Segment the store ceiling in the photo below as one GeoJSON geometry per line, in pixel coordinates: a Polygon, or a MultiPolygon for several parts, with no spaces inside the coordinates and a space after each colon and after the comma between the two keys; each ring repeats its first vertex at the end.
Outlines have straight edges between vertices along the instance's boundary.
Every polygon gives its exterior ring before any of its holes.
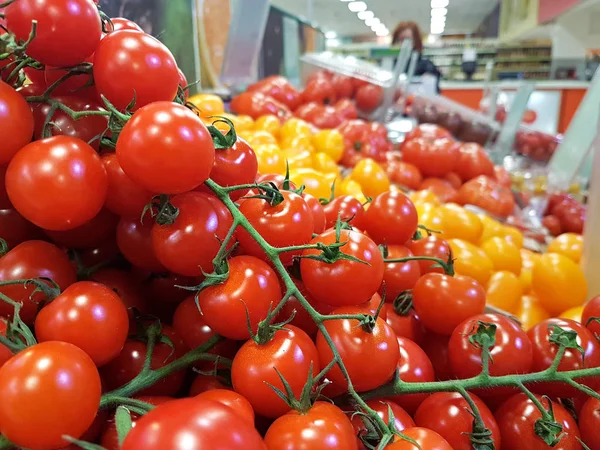
{"type": "MultiPolygon", "coordinates": [[[[307,18],[318,24],[326,31],[334,31],[340,36],[372,34],[371,30],[353,13],[348,10],[347,3],[339,0],[312,0],[313,6],[313,17],[308,17],[310,0],[271,0],[273,4],[282,8],[293,14],[307,18]]],[[[425,32],[429,30],[430,12],[430,0],[364,0],[367,4],[369,9],[386,25],[389,30],[393,30],[397,23],[404,20],[415,20],[425,32]]],[[[450,0],[447,17],[446,33],[468,33],[474,31],[494,8],[499,0],[450,0]]]]}

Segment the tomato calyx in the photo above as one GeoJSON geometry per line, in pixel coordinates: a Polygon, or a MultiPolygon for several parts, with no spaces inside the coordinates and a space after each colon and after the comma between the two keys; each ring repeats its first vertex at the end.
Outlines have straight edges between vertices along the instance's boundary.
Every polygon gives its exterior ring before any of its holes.
{"type": "Polygon", "coordinates": [[[408,316],[410,311],[412,310],[413,305],[412,300],[413,302],[412,290],[407,290],[402,292],[394,299],[393,304],[393,308],[396,313],[400,316],[408,316]]]}
{"type": "Polygon", "coordinates": [[[212,125],[208,126],[207,128],[213,140],[215,150],[219,150],[228,149],[233,147],[237,140],[237,134],[235,130],[234,125],[231,120],[225,117],[219,116],[210,116],[209,119],[218,119],[212,122],[212,125]],[[225,135],[214,125],[218,123],[224,123],[229,126],[229,130],[225,135]]]}
{"type": "Polygon", "coordinates": [[[143,222],[144,216],[149,212],[151,217],[153,218],[158,225],[172,225],[179,215],[179,209],[170,203],[170,196],[165,194],[160,194],[152,198],[152,202],[145,206],[142,212],[140,221],[143,222]]]}
{"type": "Polygon", "coordinates": [[[350,418],[352,419],[356,416],[360,417],[366,428],[367,432],[359,433],[358,437],[366,449],[374,449],[385,448],[394,438],[394,436],[398,436],[403,439],[406,440],[419,447],[417,443],[411,438],[398,431],[395,424],[396,420],[394,413],[390,405],[388,403],[388,421],[384,427],[369,414],[363,411],[355,411],[350,418]]]}
{"type": "MultiPolygon", "coordinates": [[[[550,332],[549,338],[549,342],[558,345],[561,353],[568,349],[572,349],[576,350],[580,352],[582,356],[582,363],[584,362],[585,354],[585,350],[577,341],[578,333],[574,330],[566,330],[557,325],[554,324],[549,326],[550,332]]],[[[560,363],[560,358],[558,358],[558,352],[557,357],[560,363]]]]}
{"type": "Polygon", "coordinates": [[[0,257],[4,256],[8,251],[9,249],[8,245],[6,241],[0,238],[0,257]]]}
{"type": "Polygon", "coordinates": [[[336,242],[326,245],[321,242],[315,243],[315,248],[321,251],[321,254],[315,255],[301,255],[297,258],[313,259],[314,260],[323,262],[327,264],[333,264],[338,261],[342,260],[346,260],[359,263],[361,264],[370,265],[369,263],[358,258],[344,253],[340,249],[347,245],[348,241],[344,242],[340,242],[341,234],[341,230],[353,230],[349,223],[341,220],[341,218],[338,214],[338,217],[335,228],[336,234],[336,242]]]}
{"type": "Polygon", "coordinates": [[[534,428],[535,434],[541,438],[545,443],[551,447],[554,447],[562,438],[564,434],[562,424],[558,423],[555,418],[552,403],[549,397],[544,396],[543,399],[547,400],[548,406],[547,410],[536,398],[535,403],[543,416],[535,421],[534,428]]]}

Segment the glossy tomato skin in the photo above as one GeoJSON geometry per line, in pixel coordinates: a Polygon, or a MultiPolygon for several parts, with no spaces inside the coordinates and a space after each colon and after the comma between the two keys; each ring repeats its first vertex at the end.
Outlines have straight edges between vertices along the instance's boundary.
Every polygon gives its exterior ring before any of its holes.
{"type": "MultiPolygon", "coordinates": [[[[91,74],[83,73],[76,75],[72,75],[68,78],[62,80],[56,88],[52,92],[53,97],[64,95],[98,101],[102,104],[101,99],[93,83],[91,74]]],[[[58,67],[46,66],[43,72],[44,76],[44,82],[45,86],[51,86],[68,74],[68,70],[58,67]]],[[[93,55],[85,59],[82,63],[93,63],[93,55]]]]}
{"type": "MultiPolygon", "coordinates": [[[[473,417],[469,411],[469,406],[465,399],[458,393],[450,393],[440,392],[428,396],[419,407],[415,415],[415,421],[418,426],[430,429],[438,433],[451,444],[453,450],[471,450],[473,446],[469,433],[473,432],[473,417]]],[[[479,397],[470,394],[480,414],[485,425],[492,433],[491,437],[496,448],[501,448],[501,438],[497,423],[489,409],[479,397]]]]}
{"type": "Polygon", "coordinates": [[[247,399],[238,393],[231,390],[223,389],[213,389],[200,394],[195,398],[200,399],[211,400],[225,405],[234,410],[239,416],[244,418],[252,425],[254,425],[255,413],[253,407],[247,399]]]}
{"type": "MultiPolygon", "coordinates": [[[[581,324],[569,319],[548,319],[531,328],[527,333],[533,346],[533,361],[532,370],[536,372],[544,370],[551,366],[559,347],[557,344],[550,342],[551,331],[553,326],[558,326],[567,331],[575,331],[577,335],[577,342],[584,350],[583,355],[579,350],[567,348],[558,366],[558,371],[569,371],[600,366],[600,344],[592,333],[581,324]]],[[[578,392],[573,388],[564,384],[558,383],[547,384],[543,383],[531,387],[562,397],[569,397],[578,392]]],[[[578,381],[596,388],[599,382],[593,378],[585,378],[578,381]]]]}
{"type": "MultiPolygon", "coordinates": [[[[394,301],[399,294],[413,288],[421,275],[420,267],[417,260],[403,263],[386,263],[382,285],[379,290],[380,294],[386,293],[386,302],[390,303],[394,301]]],[[[414,256],[408,248],[400,245],[389,245],[387,248],[387,255],[386,259],[400,259],[414,256]]]]}
{"type": "MultiPolygon", "coordinates": [[[[104,388],[111,391],[131,381],[142,369],[147,352],[147,344],[138,340],[128,339],[119,355],[100,369],[104,388]]],[[[151,359],[151,368],[156,370],[183,356],[186,347],[180,337],[168,325],[162,325],[162,332],[173,341],[174,350],[167,344],[158,342],[155,346],[151,359]]],[[[185,371],[179,371],[171,374],[149,387],[137,393],[137,395],[172,396],[178,392],[184,382],[185,371]]]]}
{"type": "MultiPolygon", "coordinates": [[[[26,241],[13,249],[0,259],[0,281],[28,279],[46,277],[51,279],[58,284],[62,291],[77,281],[75,270],[66,254],[57,247],[44,241],[26,241]]],[[[39,292],[32,296],[35,287],[31,286],[13,285],[0,288],[1,292],[13,300],[23,304],[20,314],[21,319],[28,324],[32,324],[38,309],[38,303],[45,299],[44,295],[39,292]]],[[[0,317],[12,317],[13,307],[4,302],[0,302],[0,317]]]]}
{"type": "Polygon", "coordinates": [[[356,437],[351,422],[339,408],[331,403],[318,401],[314,404],[306,414],[301,414],[295,411],[291,411],[278,419],[270,426],[265,436],[265,442],[269,450],[286,450],[292,448],[301,448],[305,450],[320,450],[337,449],[358,450],[356,437]]]}
{"type": "MultiPolygon", "coordinates": [[[[311,240],[314,227],[312,212],[302,197],[292,192],[282,191],[283,201],[275,206],[270,205],[267,200],[255,198],[244,200],[240,206],[240,211],[250,223],[265,239],[271,246],[280,247],[294,246],[306,244],[311,240]]],[[[239,228],[237,232],[239,243],[247,254],[260,258],[267,259],[267,256],[260,246],[246,230],[239,228]]],[[[280,259],[284,265],[290,265],[294,256],[298,255],[300,251],[280,253],[280,259]]]]}
{"type": "Polygon", "coordinates": [[[95,53],[93,73],[96,86],[99,93],[104,96],[119,110],[123,110],[135,99],[135,110],[139,109],[151,103],[165,101],[171,102],[177,96],[179,81],[179,76],[177,64],[172,54],[167,47],[153,37],[135,30],[122,30],[109,33],[100,43],[95,53]],[[147,57],[152,54],[152,58],[147,57]]]}
{"type": "MultiPolygon", "coordinates": [[[[415,256],[425,256],[438,258],[445,262],[449,262],[452,258],[452,250],[447,241],[436,236],[430,236],[421,239],[408,241],[406,245],[413,254],[415,256]]],[[[438,273],[443,274],[445,270],[441,267],[431,267],[437,264],[433,261],[421,260],[417,262],[420,266],[422,274],[431,273],[438,273]]]]}
{"type": "MultiPolygon", "coordinates": [[[[173,317],[173,327],[175,331],[182,339],[186,346],[190,350],[195,349],[203,344],[216,334],[206,324],[203,315],[196,305],[194,296],[193,295],[186,298],[177,308],[173,317]]],[[[220,355],[231,360],[237,351],[237,342],[229,340],[223,340],[211,348],[208,353],[220,355]]],[[[210,361],[196,363],[197,365],[207,370],[214,368],[214,362],[210,361]]]]}
{"type": "Polygon", "coordinates": [[[119,218],[106,209],[102,209],[94,218],[80,226],[69,230],[61,231],[45,231],[46,235],[59,245],[74,249],[92,248],[101,244],[114,237],[119,218]]]}
{"type": "Polygon", "coordinates": [[[110,18],[113,25],[113,31],[128,30],[133,30],[143,32],[143,29],[136,23],[130,20],[125,18],[118,17],[116,18],[110,18]]]}
{"type": "Polygon", "coordinates": [[[190,389],[189,396],[192,397],[211,390],[215,390],[232,389],[231,387],[226,385],[219,380],[216,376],[211,376],[198,374],[194,380],[190,389]]]}
{"type": "Polygon", "coordinates": [[[418,280],[413,291],[413,304],[416,311],[426,328],[436,333],[450,335],[458,324],[474,315],[483,313],[485,306],[485,291],[476,281],[469,277],[459,276],[452,277],[436,273],[428,273],[418,280]]]}
{"type": "Polygon", "coordinates": [[[440,380],[448,380],[455,377],[450,366],[448,345],[450,336],[442,335],[428,332],[421,343],[422,350],[424,351],[432,364],[435,374],[435,379],[440,380]]]}
{"type": "Polygon", "coordinates": [[[414,190],[418,189],[422,181],[422,175],[419,169],[413,164],[402,161],[392,160],[387,163],[386,171],[388,176],[392,182],[414,190]]]}
{"type": "Polygon", "coordinates": [[[80,348],[88,354],[98,367],[117,357],[124,345],[128,335],[129,321],[127,310],[118,295],[110,289],[98,283],[84,281],[73,284],[49,304],[42,308],[36,319],[35,326],[36,335],[39,342],[52,341],[68,342],[80,348]]]}
{"type": "MultiPolygon", "coordinates": [[[[518,450],[526,448],[530,450],[546,450],[550,447],[534,432],[535,422],[541,418],[541,413],[531,400],[524,394],[517,394],[510,398],[494,413],[502,438],[502,450],[518,450]]],[[[553,449],[564,450],[580,450],[581,446],[577,439],[580,435],[576,422],[565,408],[558,403],[552,402],[552,406],[556,422],[562,425],[564,435],[553,449]]],[[[548,398],[537,397],[546,409],[549,405],[548,398]]]]}
{"type": "MultiPolygon", "coordinates": [[[[368,406],[378,414],[386,424],[390,423],[390,416],[389,412],[390,408],[394,417],[394,426],[397,431],[403,431],[404,429],[414,427],[415,424],[412,418],[405,410],[395,403],[391,401],[373,399],[366,402],[368,406]]],[[[351,420],[356,434],[359,439],[358,446],[360,450],[365,450],[366,448],[360,440],[361,435],[367,434],[368,430],[361,416],[355,415],[351,420]]]]}
{"type": "MultiPolygon", "coordinates": [[[[368,300],[376,293],[382,282],[384,269],[383,259],[377,246],[371,239],[359,232],[347,230],[342,230],[340,234],[340,242],[347,244],[340,248],[341,252],[360,259],[368,264],[341,259],[331,264],[311,259],[303,258],[300,263],[302,278],[307,290],[317,301],[335,306],[358,305],[368,300]]],[[[321,243],[328,245],[336,243],[336,234],[334,229],[330,229],[312,240],[311,244],[321,243]]],[[[304,250],[303,256],[318,255],[322,253],[317,250],[304,250]]]]}
{"type": "Polygon", "coordinates": [[[585,306],[582,314],[582,318],[581,322],[588,330],[597,335],[600,335],[600,296],[596,296],[589,301],[585,306]]]}
{"type": "Polygon", "coordinates": [[[225,238],[233,222],[232,216],[223,204],[213,196],[198,192],[187,192],[176,196],[171,199],[171,204],[179,209],[179,214],[173,224],[162,225],[156,222],[152,229],[152,247],[157,258],[169,271],[188,276],[201,276],[202,272],[211,273],[213,269],[212,261],[217,254],[221,245],[221,241],[225,238]]]}
{"type": "MultiPolygon", "coordinates": [[[[340,355],[355,389],[360,393],[380,386],[390,380],[397,366],[400,353],[397,340],[393,331],[382,318],[378,317],[372,332],[367,331],[361,327],[357,319],[337,319],[324,321],[324,325],[340,355]],[[368,365],[363,364],[371,354],[377,354],[377,360],[368,365]]],[[[318,332],[316,341],[321,367],[327,366],[333,358],[333,354],[321,331],[318,332]]],[[[335,384],[345,388],[347,384],[339,366],[335,365],[327,374],[327,378],[335,384]]],[[[367,308],[351,307],[335,308],[331,314],[371,314],[367,308]]]]}
{"type": "Polygon", "coordinates": [[[313,219],[313,234],[319,234],[324,232],[326,228],[326,216],[325,211],[323,207],[316,197],[306,193],[307,194],[303,194],[303,198],[306,203],[311,211],[313,219]]]}
{"type": "Polygon", "coordinates": [[[593,449],[600,448],[600,435],[598,431],[600,424],[600,403],[597,399],[590,397],[585,403],[579,413],[579,422],[578,424],[582,440],[589,448],[593,449]]]}
{"type": "Polygon", "coordinates": [[[418,219],[416,208],[410,199],[400,192],[387,192],[378,196],[370,205],[366,213],[366,230],[371,238],[378,243],[386,243],[389,245],[403,245],[413,236],[417,229],[418,219]]]}
{"type": "Polygon", "coordinates": [[[291,112],[287,106],[271,97],[264,94],[258,91],[249,92],[247,91],[233,98],[230,107],[232,112],[249,116],[256,120],[261,116],[266,115],[273,115],[277,117],[282,121],[287,119],[291,116],[291,112]]]}
{"type": "Polygon", "coordinates": [[[0,116],[0,139],[3,143],[0,153],[0,166],[7,165],[15,154],[23,147],[29,143],[32,138],[34,122],[32,113],[27,103],[19,93],[15,91],[12,87],[0,80],[0,98],[2,98],[3,107],[0,116]]]}
{"type": "Polygon", "coordinates": [[[134,308],[142,313],[146,313],[146,303],[144,298],[142,298],[141,289],[140,285],[133,280],[133,275],[127,271],[111,268],[107,268],[93,272],[90,276],[91,280],[100,283],[116,293],[131,315],[132,311],[129,308],[134,308]]]}
{"type": "Polygon", "coordinates": [[[365,215],[365,211],[363,205],[355,198],[351,196],[340,196],[342,197],[337,197],[332,201],[324,205],[324,209],[326,218],[326,228],[334,228],[339,216],[341,221],[347,222],[360,230],[364,230],[366,226],[365,215]]]}
{"type": "Polygon", "coordinates": [[[328,105],[334,103],[336,99],[336,93],[333,84],[328,79],[322,78],[314,78],[316,79],[309,80],[302,94],[302,100],[306,103],[315,102],[328,105]]]}
{"type": "Polygon", "coordinates": [[[411,340],[418,344],[422,341],[426,333],[425,329],[417,315],[412,307],[406,314],[399,314],[394,310],[394,306],[391,304],[386,304],[382,306],[381,315],[382,315],[398,337],[403,337],[411,340]]]}
{"type": "Polygon", "coordinates": [[[154,272],[162,272],[167,271],[155,255],[152,244],[152,232],[153,226],[152,219],[146,214],[142,222],[139,217],[122,217],[117,227],[117,243],[120,250],[124,257],[133,265],[142,269],[154,272]]]}
{"type": "MultiPolygon", "coordinates": [[[[0,345],[0,368],[7,361],[13,357],[12,351],[7,347],[3,345],[0,345]]],[[[5,318],[0,318],[0,335],[6,337],[7,326],[7,322],[5,318]]]]}
{"type": "Polygon", "coordinates": [[[418,139],[406,140],[402,147],[403,162],[414,164],[424,177],[441,177],[453,171],[458,157],[459,149],[455,141],[451,138],[445,138],[433,140],[422,138],[418,139]]]}
{"type": "Polygon", "coordinates": [[[199,293],[199,303],[207,325],[217,333],[225,337],[236,340],[244,340],[250,337],[247,325],[247,313],[254,333],[259,322],[265,319],[271,305],[275,308],[281,299],[281,290],[278,278],[269,265],[260,259],[250,256],[238,256],[229,260],[230,275],[225,283],[207,288],[199,293]]]}
{"type": "Polygon", "coordinates": [[[0,367],[0,384],[3,394],[3,400],[0,405],[1,433],[14,444],[34,450],[51,450],[68,444],[61,436],[68,435],[79,438],[93,422],[99,405],[101,392],[100,376],[93,362],[82,350],[69,343],[52,341],[35,345],[24,350],[0,367]],[[33,378],[36,382],[30,383],[33,378]]]}
{"type": "Polygon", "coordinates": [[[462,185],[458,192],[457,203],[464,205],[472,205],[477,206],[487,211],[497,217],[505,218],[513,213],[515,206],[514,197],[510,189],[503,186],[486,176],[480,176],[469,181],[462,185]]]}
{"type": "Polygon", "coordinates": [[[11,202],[20,214],[33,223],[45,229],[58,231],[71,229],[84,224],[97,215],[105,201],[108,187],[108,178],[99,156],[88,144],[76,138],[64,136],[56,136],[31,143],[20,150],[11,161],[6,172],[6,189],[11,202]]]}
{"type": "Polygon", "coordinates": [[[40,229],[24,218],[15,210],[10,208],[8,209],[0,209],[0,229],[2,229],[2,239],[4,239],[8,245],[9,249],[13,248],[22,243],[29,240],[35,240],[43,238],[44,234],[40,229]]]}
{"type": "Polygon", "coordinates": [[[511,374],[522,374],[531,372],[533,354],[531,343],[528,336],[516,322],[501,314],[481,314],[470,318],[458,325],[452,333],[449,343],[449,358],[453,372],[459,378],[470,378],[479,375],[482,370],[482,350],[469,342],[470,337],[475,334],[479,323],[492,324],[496,326],[495,345],[490,347],[489,373],[493,376],[499,376],[511,374]]]}
{"type": "MultiPolygon", "coordinates": [[[[236,185],[249,184],[253,183],[256,178],[258,170],[258,164],[256,156],[253,150],[246,141],[238,137],[233,146],[227,149],[216,149],[214,165],[210,173],[210,178],[219,185],[225,187],[236,185]]],[[[244,196],[249,190],[237,190],[230,193],[230,198],[235,201],[244,196]]]]}
{"type": "Polygon", "coordinates": [[[96,51],[101,38],[102,30],[100,18],[95,4],[89,0],[79,0],[71,1],[65,0],[53,1],[47,0],[41,1],[27,0],[10,5],[5,11],[7,28],[16,35],[19,40],[26,41],[31,31],[32,20],[38,20],[37,33],[35,39],[27,48],[27,54],[43,64],[58,67],[67,67],[79,64],[96,51]]]}
{"type": "Polygon", "coordinates": [[[194,398],[172,401],[159,406],[141,418],[127,436],[121,450],[136,450],[142,448],[148,450],[161,450],[165,449],[182,450],[189,448],[190,439],[197,448],[226,448],[232,450],[267,450],[266,446],[258,433],[246,419],[240,416],[231,408],[215,401],[194,398]],[[236,432],[222,432],[227,429],[234,430],[236,432]]]}
{"type": "Polygon", "coordinates": [[[285,388],[275,369],[284,377],[289,384],[295,397],[299,398],[303,388],[310,376],[315,377],[320,371],[319,355],[317,349],[309,336],[305,332],[294,326],[286,325],[286,330],[278,330],[268,343],[261,345],[249,339],[240,349],[233,360],[231,374],[234,390],[249,400],[257,414],[270,418],[278,418],[292,409],[281,399],[269,385],[270,384],[285,392],[285,388]]]}
{"type": "Polygon", "coordinates": [[[426,428],[418,427],[414,427],[403,430],[403,435],[410,438],[419,444],[419,448],[415,445],[399,436],[394,438],[394,442],[386,448],[389,450],[416,450],[420,449],[435,450],[454,450],[453,448],[444,438],[434,431],[426,428]]]}
{"type": "Polygon", "coordinates": [[[108,176],[108,190],[105,203],[105,207],[114,213],[120,216],[140,217],[145,206],[151,203],[154,194],[137,184],[127,176],[121,167],[115,153],[107,153],[102,156],[102,160],[108,176]]]}
{"type": "Polygon", "coordinates": [[[0,166],[0,209],[12,209],[13,207],[9,200],[5,185],[6,167],[0,166]]]}
{"type": "Polygon", "coordinates": [[[372,112],[382,103],[383,99],[383,89],[379,86],[369,84],[359,88],[356,93],[356,102],[359,109],[366,112],[372,112]]]}
{"type": "Polygon", "coordinates": [[[460,150],[456,164],[456,169],[455,171],[460,177],[463,182],[468,181],[478,176],[483,175],[493,178],[494,176],[494,166],[483,147],[475,143],[465,143],[460,146],[460,150]]]}
{"type": "MultiPolygon", "coordinates": [[[[397,337],[397,341],[399,346],[400,356],[397,368],[400,379],[406,382],[430,382],[435,380],[434,369],[430,359],[422,349],[414,342],[409,339],[401,337],[397,337]]],[[[390,397],[389,399],[399,405],[411,414],[415,412],[419,406],[427,396],[427,394],[404,394],[390,397]]]]}
{"type": "Polygon", "coordinates": [[[123,171],[136,183],[149,191],[167,194],[175,194],[192,190],[207,180],[214,164],[215,150],[209,131],[199,118],[186,107],[170,102],[159,101],[146,106],[137,111],[124,127],[117,142],[116,154],[123,171]],[[185,133],[181,132],[185,128],[185,133]]]}

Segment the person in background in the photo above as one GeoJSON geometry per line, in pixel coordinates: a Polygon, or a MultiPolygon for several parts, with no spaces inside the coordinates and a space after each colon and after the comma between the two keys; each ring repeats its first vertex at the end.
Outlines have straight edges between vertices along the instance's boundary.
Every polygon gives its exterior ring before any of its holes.
{"type": "Polygon", "coordinates": [[[399,23],[393,33],[392,45],[400,45],[406,39],[412,40],[414,50],[419,52],[419,58],[414,75],[419,76],[426,74],[434,75],[437,79],[437,87],[438,93],[440,92],[439,83],[441,76],[441,74],[435,65],[429,60],[423,57],[423,45],[421,33],[418,25],[413,21],[406,21],[399,23]]]}

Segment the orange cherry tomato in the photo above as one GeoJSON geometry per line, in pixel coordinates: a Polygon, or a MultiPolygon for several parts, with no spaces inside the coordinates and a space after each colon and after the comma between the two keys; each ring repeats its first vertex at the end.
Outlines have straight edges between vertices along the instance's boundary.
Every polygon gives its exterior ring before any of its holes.
{"type": "Polygon", "coordinates": [[[310,136],[306,135],[295,135],[297,136],[285,137],[281,137],[280,142],[281,147],[286,148],[292,148],[298,150],[304,150],[308,151],[312,153],[315,150],[311,140],[310,136]]]}
{"type": "Polygon", "coordinates": [[[506,224],[503,228],[503,233],[504,238],[514,243],[518,248],[522,248],[524,244],[524,238],[522,232],[517,228],[506,224]]]}
{"type": "Polygon", "coordinates": [[[202,117],[206,117],[218,115],[221,115],[225,112],[223,100],[219,96],[212,94],[198,94],[191,97],[188,101],[198,108],[202,117]]]}
{"type": "Polygon", "coordinates": [[[310,137],[313,133],[314,127],[307,122],[301,119],[291,118],[282,125],[280,129],[280,137],[283,141],[290,140],[298,136],[306,136],[310,137]]]}
{"type": "Polygon", "coordinates": [[[541,255],[526,249],[521,249],[520,251],[522,259],[522,266],[520,276],[520,280],[523,287],[524,294],[527,294],[531,292],[532,276],[533,267],[536,261],[540,259],[541,255]]]}
{"type": "Polygon", "coordinates": [[[322,173],[310,168],[302,168],[300,169],[290,170],[290,179],[298,186],[305,185],[305,192],[311,194],[317,199],[324,198],[328,199],[331,194],[331,186],[326,176],[322,173]]]}
{"type": "Polygon", "coordinates": [[[321,130],[312,137],[312,142],[316,152],[325,153],[336,163],[340,161],[343,155],[344,149],[344,139],[341,133],[337,130],[321,130]]]}
{"type": "Polygon", "coordinates": [[[390,187],[390,181],[384,169],[373,160],[369,158],[361,159],[351,173],[350,177],[361,185],[363,193],[368,197],[374,198],[383,193],[389,191],[390,187]]]}
{"type": "Polygon", "coordinates": [[[258,163],[258,172],[262,174],[285,174],[286,168],[285,156],[281,150],[275,145],[270,144],[254,147],[254,148],[258,163]]]}
{"type": "Polygon", "coordinates": [[[437,206],[441,205],[440,199],[432,192],[428,190],[420,191],[411,192],[408,196],[415,205],[418,203],[429,203],[434,204],[437,206]]]}
{"type": "Polygon", "coordinates": [[[286,148],[282,150],[283,156],[289,165],[290,169],[309,168],[313,167],[313,156],[309,151],[300,149],[290,148],[286,148]]]}
{"type": "Polygon", "coordinates": [[[258,117],[254,124],[254,129],[257,131],[265,131],[272,135],[276,138],[278,138],[280,134],[281,124],[280,120],[274,115],[265,115],[258,117]]]}
{"type": "Polygon", "coordinates": [[[336,177],[341,178],[341,173],[339,167],[333,159],[326,153],[320,152],[312,155],[313,168],[318,171],[325,173],[331,173],[336,175],[336,177]]]}
{"type": "Polygon", "coordinates": [[[579,322],[580,324],[582,320],[582,316],[584,307],[582,306],[578,306],[569,309],[563,312],[559,315],[560,318],[564,318],[573,320],[579,322]]]}
{"type": "Polygon", "coordinates": [[[518,275],[520,274],[522,266],[522,259],[520,249],[511,242],[501,237],[493,237],[485,241],[480,247],[491,260],[494,266],[494,269],[498,271],[506,270],[518,275]]]}
{"type": "Polygon", "coordinates": [[[480,245],[484,242],[493,237],[501,236],[501,237],[505,235],[504,225],[498,221],[485,214],[478,214],[479,219],[480,219],[483,226],[483,230],[482,234],[480,238],[480,245]]]}
{"type": "Polygon", "coordinates": [[[533,291],[539,299],[542,306],[551,314],[558,314],[570,308],[583,305],[587,298],[587,283],[582,270],[577,264],[567,257],[563,255],[554,253],[548,253],[541,256],[541,258],[534,264],[532,276],[532,287],[533,291]]]}
{"type": "Polygon", "coordinates": [[[549,253],[558,253],[568,257],[578,264],[580,261],[583,249],[583,236],[573,233],[564,233],[557,237],[548,244],[547,251],[549,253]]]}
{"type": "Polygon", "coordinates": [[[265,145],[273,145],[277,146],[277,141],[274,136],[269,133],[265,131],[256,131],[246,134],[245,132],[242,136],[248,143],[252,148],[254,148],[265,145]]]}
{"type": "Polygon", "coordinates": [[[478,216],[474,213],[466,209],[454,204],[445,204],[441,208],[444,226],[444,239],[459,239],[467,241],[473,244],[478,244],[483,231],[483,226],[478,216]]]}
{"type": "Polygon", "coordinates": [[[525,295],[521,298],[521,302],[515,313],[515,315],[521,323],[522,328],[526,331],[541,322],[550,318],[550,314],[540,303],[538,299],[535,295],[525,295]]]}
{"type": "Polygon", "coordinates": [[[457,239],[449,239],[449,243],[452,249],[455,260],[455,269],[457,274],[468,276],[474,279],[483,286],[486,286],[493,270],[493,264],[489,257],[480,248],[468,241],[457,239]]]}
{"type": "Polygon", "coordinates": [[[514,313],[518,310],[523,292],[523,287],[519,278],[513,272],[507,271],[500,271],[492,274],[487,286],[487,304],[495,307],[510,313],[514,313]]]}

